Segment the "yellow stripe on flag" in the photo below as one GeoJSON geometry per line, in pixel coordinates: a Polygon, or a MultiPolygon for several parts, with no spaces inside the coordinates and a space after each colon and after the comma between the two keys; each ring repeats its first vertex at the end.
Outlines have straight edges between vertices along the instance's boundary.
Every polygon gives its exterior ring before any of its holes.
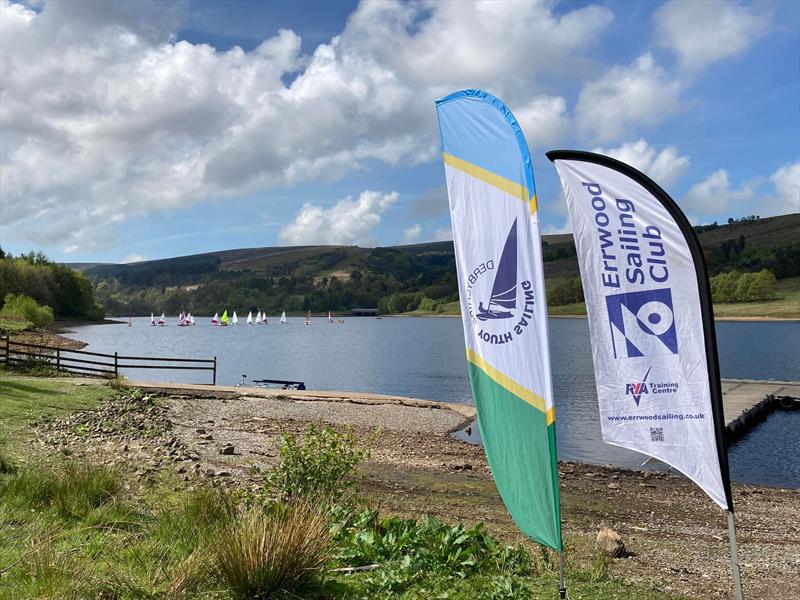
{"type": "Polygon", "coordinates": [[[467,360],[481,370],[494,381],[512,393],[525,401],[546,415],[546,424],[549,425],[554,422],[554,407],[546,408],[546,403],[544,398],[526,388],[511,378],[490,365],[487,361],[471,349],[467,349],[467,360]]]}
{"type": "Polygon", "coordinates": [[[510,180],[469,162],[447,153],[443,153],[443,159],[445,164],[464,172],[471,176],[529,204],[530,212],[532,215],[536,213],[538,202],[535,194],[530,198],[526,187],[516,182],[510,180]]]}

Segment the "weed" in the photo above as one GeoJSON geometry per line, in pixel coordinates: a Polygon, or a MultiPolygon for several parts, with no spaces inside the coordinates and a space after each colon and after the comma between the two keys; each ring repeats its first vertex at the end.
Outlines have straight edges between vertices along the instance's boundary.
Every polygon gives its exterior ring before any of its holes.
{"type": "Polygon", "coordinates": [[[317,508],[307,502],[295,502],[267,512],[255,508],[243,513],[227,528],[216,536],[213,547],[214,563],[220,577],[237,598],[272,598],[280,595],[299,594],[320,583],[322,570],[330,559],[329,548],[331,536],[328,520],[317,508]]]}
{"type": "Polygon", "coordinates": [[[7,455],[0,448],[0,475],[7,475],[16,473],[17,469],[15,464],[9,456],[7,455]]]}
{"type": "Polygon", "coordinates": [[[284,435],[279,454],[279,464],[264,475],[266,493],[272,492],[285,500],[300,498],[308,499],[341,498],[354,483],[348,479],[359,464],[368,457],[368,452],[358,447],[356,438],[352,428],[341,432],[327,426],[320,429],[311,424],[300,442],[292,433],[284,435]]]}

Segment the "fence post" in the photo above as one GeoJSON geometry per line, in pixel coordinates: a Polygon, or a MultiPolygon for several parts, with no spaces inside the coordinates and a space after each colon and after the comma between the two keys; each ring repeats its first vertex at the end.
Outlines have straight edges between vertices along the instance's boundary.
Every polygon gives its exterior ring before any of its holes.
{"type": "Polygon", "coordinates": [[[216,386],[217,365],[217,358],[218,357],[214,356],[213,363],[213,371],[212,382],[212,386],[216,386]]]}
{"type": "Polygon", "coordinates": [[[56,348],[56,364],[57,372],[60,372],[60,348],[56,348]]]}
{"type": "Polygon", "coordinates": [[[115,351],[114,356],[114,368],[115,378],[119,378],[118,365],[118,353],[119,352],[115,351]]]}

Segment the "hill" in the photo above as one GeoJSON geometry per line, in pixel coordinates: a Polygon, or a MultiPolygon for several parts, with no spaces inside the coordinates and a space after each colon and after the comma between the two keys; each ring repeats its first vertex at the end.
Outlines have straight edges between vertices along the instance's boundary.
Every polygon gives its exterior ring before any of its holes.
{"type": "MultiPolygon", "coordinates": [[[[452,242],[435,242],[373,249],[354,246],[307,246],[236,249],[128,264],[76,264],[94,283],[98,298],[111,314],[145,314],[152,312],[190,310],[198,314],[212,313],[224,306],[236,306],[241,310],[261,308],[271,311],[346,310],[356,307],[378,307],[384,312],[403,312],[416,309],[433,310],[458,298],[452,242]]],[[[767,268],[780,279],[800,275],[800,213],[762,219],[750,217],[720,225],[716,223],[696,227],[711,274],[733,270],[752,272],[767,268]]],[[[575,301],[580,287],[575,280],[579,273],[575,247],[570,234],[543,236],[545,274],[552,287],[567,286],[572,291],[559,301],[560,296],[551,300],[551,304],[564,304],[575,301]]]]}

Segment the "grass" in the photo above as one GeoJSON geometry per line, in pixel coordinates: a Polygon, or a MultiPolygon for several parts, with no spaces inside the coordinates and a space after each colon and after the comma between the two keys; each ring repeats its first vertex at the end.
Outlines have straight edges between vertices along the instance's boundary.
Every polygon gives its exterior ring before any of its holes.
{"type": "Polygon", "coordinates": [[[73,411],[86,409],[97,405],[100,400],[111,397],[114,391],[105,385],[77,385],[66,380],[22,377],[0,370],[0,445],[7,437],[12,436],[39,421],[61,417],[73,411]]]}
{"type": "Polygon", "coordinates": [[[321,589],[326,566],[330,562],[331,544],[331,528],[327,516],[320,508],[305,502],[280,505],[267,513],[260,508],[250,509],[237,519],[235,527],[219,531],[212,547],[213,562],[223,581],[236,597],[245,600],[252,598],[304,594],[321,589]]]}

